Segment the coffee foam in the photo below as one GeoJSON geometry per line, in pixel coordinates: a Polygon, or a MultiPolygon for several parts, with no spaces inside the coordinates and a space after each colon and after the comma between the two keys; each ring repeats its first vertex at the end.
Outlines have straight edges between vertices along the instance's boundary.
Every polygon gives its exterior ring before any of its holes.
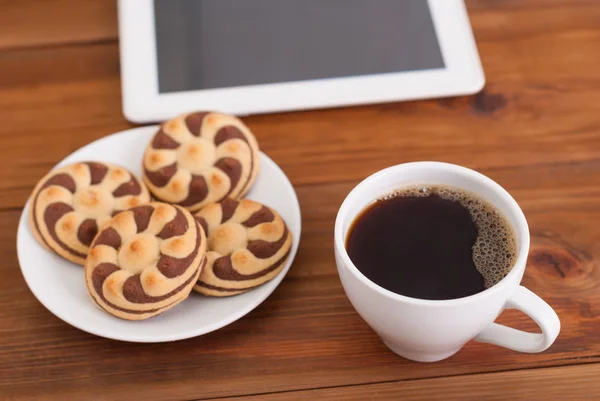
{"type": "Polygon", "coordinates": [[[511,225],[495,206],[491,205],[488,201],[474,194],[464,190],[447,186],[425,185],[416,185],[399,189],[381,198],[383,200],[401,196],[405,197],[410,196],[424,197],[436,195],[443,199],[456,202],[463,206],[470,214],[476,226],[478,234],[475,243],[472,248],[473,252],[473,263],[484,279],[486,289],[496,284],[508,274],[516,262],[517,248],[515,233],[511,225]]]}

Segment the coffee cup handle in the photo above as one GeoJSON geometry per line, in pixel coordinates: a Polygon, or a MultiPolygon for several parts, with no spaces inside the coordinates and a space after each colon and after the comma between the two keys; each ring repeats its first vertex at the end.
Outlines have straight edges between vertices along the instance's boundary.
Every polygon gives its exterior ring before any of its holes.
{"type": "Polygon", "coordinates": [[[555,311],[543,300],[538,296],[523,286],[519,286],[512,296],[507,300],[506,309],[517,309],[524,313],[534,320],[540,328],[542,333],[530,333],[495,323],[492,323],[482,331],[479,335],[475,337],[476,341],[493,344],[521,352],[530,353],[536,353],[544,351],[554,342],[558,335],[560,330],[560,321],[555,311]]]}

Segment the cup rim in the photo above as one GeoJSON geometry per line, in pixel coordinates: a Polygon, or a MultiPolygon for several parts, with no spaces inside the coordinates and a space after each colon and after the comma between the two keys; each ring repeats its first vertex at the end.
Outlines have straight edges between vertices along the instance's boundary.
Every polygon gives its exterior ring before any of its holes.
{"type": "Polygon", "coordinates": [[[358,279],[371,289],[389,298],[411,304],[429,306],[453,306],[478,301],[500,291],[506,286],[525,269],[530,245],[530,236],[527,222],[522,210],[514,198],[501,186],[490,178],[472,169],[455,164],[433,161],[422,161],[398,164],[378,171],[364,179],[353,188],[344,199],[337,213],[334,228],[334,247],[344,266],[338,264],[338,268],[346,268],[358,279]],[[375,283],[365,276],[352,262],[345,247],[345,239],[342,234],[343,221],[341,216],[349,206],[350,199],[355,196],[366,184],[401,169],[412,168],[441,168],[452,171],[458,174],[467,174],[472,179],[489,188],[507,200],[508,207],[517,220],[514,229],[519,232],[518,257],[510,271],[505,277],[493,286],[473,295],[446,300],[430,300],[411,297],[395,293],[375,283]]]}

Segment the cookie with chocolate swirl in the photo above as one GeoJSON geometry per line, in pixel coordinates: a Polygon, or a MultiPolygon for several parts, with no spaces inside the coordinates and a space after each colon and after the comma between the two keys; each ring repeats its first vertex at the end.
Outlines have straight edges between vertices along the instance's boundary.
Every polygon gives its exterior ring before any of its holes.
{"type": "Polygon", "coordinates": [[[289,256],[292,243],[292,236],[285,223],[276,211],[257,202],[246,199],[239,201],[227,198],[220,202],[207,205],[194,215],[207,234],[208,241],[207,264],[194,288],[195,291],[208,296],[229,296],[239,294],[261,285],[277,276],[283,268],[289,256]]]}
{"type": "Polygon", "coordinates": [[[188,297],[199,276],[206,261],[206,252],[207,240],[204,232],[189,211],[181,207],[162,203],[149,203],[118,214],[105,225],[94,240],[84,266],[86,286],[92,298],[102,309],[117,317],[130,320],[143,320],[157,315],[170,309],[188,297]]]}
{"type": "Polygon", "coordinates": [[[259,170],[259,149],[255,138],[251,131],[235,116],[211,112],[196,112],[178,116],[162,124],[147,146],[143,160],[143,178],[151,192],[158,200],[182,206],[191,211],[196,211],[207,204],[220,201],[226,197],[240,199],[248,191],[255,180],[259,170]]]}
{"type": "Polygon", "coordinates": [[[30,198],[29,221],[34,236],[44,247],[73,262],[83,264],[88,253],[89,247],[99,228],[116,213],[150,201],[150,195],[145,185],[132,173],[123,167],[106,163],[89,161],[71,164],[51,171],[37,184],[30,198]]]}

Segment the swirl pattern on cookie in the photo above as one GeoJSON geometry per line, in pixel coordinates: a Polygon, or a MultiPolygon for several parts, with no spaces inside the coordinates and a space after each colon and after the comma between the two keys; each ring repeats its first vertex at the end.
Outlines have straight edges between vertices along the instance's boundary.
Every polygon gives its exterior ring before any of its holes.
{"type": "Polygon", "coordinates": [[[159,314],[171,308],[188,297],[206,262],[206,249],[207,243],[205,234],[190,212],[178,206],[161,203],[150,203],[119,213],[104,226],[95,239],[85,263],[85,277],[87,289],[95,302],[108,313],[124,319],[133,320],[143,320],[159,314]]]}
{"type": "Polygon", "coordinates": [[[150,195],[145,185],[132,173],[120,166],[98,162],[80,162],[53,170],[40,181],[32,193],[29,214],[30,226],[35,237],[44,247],[73,262],[83,264],[91,243],[101,226],[118,212],[150,201],[150,195]]]}
{"type": "Polygon", "coordinates": [[[259,152],[256,140],[251,131],[235,116],[210,112],[196,112],[182,115],[163,123],[148,145],[144,155],[143,163],[144,179],[153,195],[159,200],[180,205],[194,212],[209,203],[220,201],[226,197],[241,198],[249,189],[255,180],[259,169],[259,152]]]}
{"type": "Polygon", "coordinates": [[[193,290],[209,296],[228,296],[242,293],[258,286],[272,279],[282,270],[289,255],[292,243],[292,237],[285,223],[277,212],[259,203],[246,199],[239,201],[227,197],[221,202],[208,205],[194,215],[207,234],[208,240],[207,264],[193,290]]]}

